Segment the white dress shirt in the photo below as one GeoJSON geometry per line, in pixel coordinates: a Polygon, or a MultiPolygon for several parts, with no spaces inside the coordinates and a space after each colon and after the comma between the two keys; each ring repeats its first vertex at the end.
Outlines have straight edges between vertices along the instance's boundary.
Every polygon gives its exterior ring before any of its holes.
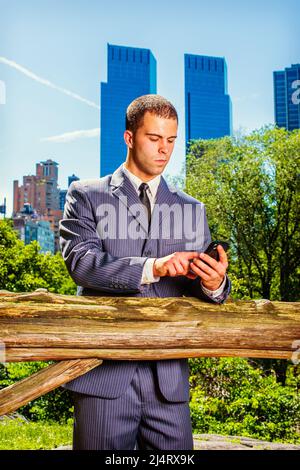
{"type": "MultiPolygon", "coordinates": [[[[153,276],[153,266],[156,258],[147,258],[143,268],[141,284],[147,284],[160,281],[160,276],[153,276]]],[[[156,198],[157,190],[160,183],[161,175],[158,175],[146,183],[148,184],[147,195],[148,195],[151,207],[151,213],[153,210],[156,198]]],[[[138,177],[128,170],[123,162],[123,169],[126,175],[130,180],[137,192],[139,197],[139,189],[140,185],[144,182],[138,177]]],[[[221,285],[217,290],[213,291],[206,288],[202,285],[202,289],[205,294],[212,298],[219,296],[223,291],[225,286],[226,280],[226,275],[221,285]]]]}

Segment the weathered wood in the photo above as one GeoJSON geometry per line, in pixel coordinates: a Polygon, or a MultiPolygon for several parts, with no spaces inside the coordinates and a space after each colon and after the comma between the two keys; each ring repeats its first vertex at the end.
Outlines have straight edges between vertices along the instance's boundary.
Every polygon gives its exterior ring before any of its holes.
{"type": "Polygon", "coordinates": [[[21,356],[23,361],[35,361],[58,360],[75,359],[80,355],[81,358],[86,358],[97,357],[106,360],[158,360],[205,357],[235,357],[256,358],[291,359],[292,351],[259,350],[249,349],[224,349],[220,348],[208,349],[210,348],[202,349],[198,348],[194,349],[187,348],[175,349],[165,349],[161,350],[155,349],[132,349],[128,350],[116,349],[82,349],[78,350],[63,348],[7,348],[6,362],[19,362],[21,356]]]}
{"type": "Polygon", "coordinates": [[[56,364],[53,364],[22,380],[4,389],[0,390],[0,416],[11,412],[42,395],[79,376],[100,365],[103,361],[96,359],[85,359],[77,360],[62,361],[56,364]]]}
{"type": "Polygon", "coordinates": [[[68,296],[52,294],[41,288],[34,292],[18,294],[0,290],[0,346],[5,352],[5,362],[43,360],[63,360],[12,386],[0,391],[0,414],[11,412],[29,401],[86,372],[106,360],[158,360],[194,357],[227,356],[274,358],[290,359],[300,340],[300,303],[259,301],[233,301],[229,299],[225,304],[219,305],[185,297],[177,298],[95,297],[68,296]]]}
{"type": "Polygon", "coordinates": [[[7,361],[19,361],[33,359],[60,359],[90,357],[98,357],[104,359],[157,359],[214,355],[219,356],[229,356],[289,358],[293,351],[293,342],[300,339],[300,303],[257,301],[229,301],[221,305],[204,302],[194,298],[166,298],[106,297],[79,297],[57,295],[39,291],[26,294],[0,293],[0,339],[5,346],[7,361]]]}

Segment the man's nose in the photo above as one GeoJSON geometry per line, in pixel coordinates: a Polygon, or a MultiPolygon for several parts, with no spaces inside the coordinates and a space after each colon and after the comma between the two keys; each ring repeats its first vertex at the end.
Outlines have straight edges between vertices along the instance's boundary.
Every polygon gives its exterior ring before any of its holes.
{"type": "Polygon", "coordinates": [[[166,142],[162,140],[160,143],[160,147],[159,150],[160,152],[165,154],[168,153],[168,147],[167,142],[166,142]]]}

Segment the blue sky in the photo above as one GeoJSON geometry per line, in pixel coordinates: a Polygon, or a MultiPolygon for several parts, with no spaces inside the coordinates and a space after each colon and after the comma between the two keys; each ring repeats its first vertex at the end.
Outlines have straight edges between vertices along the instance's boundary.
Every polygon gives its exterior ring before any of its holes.
{"type": "Polygon", "coordinates": [[[248,132],[265,124],[274,123],[272,71],[300,62],[299,0],[253,0],[239,1],[233,0],[208,2],[200,0],[153,0],[149,1],[93,0],[25,0],[0,1],[0,79],[6,86],[6,104],[0,104],[0,203],[7,196],[9,216],[12,209],[13,181],[27,174],[35,174],[35,162],[51,158],[59,163],[59,183],[62,189],[67,186],[67,176],[74,173],[82,178],[99,177],[99,156],[100,82],[106,80],[107,43],[150,48],[157,61],[157,91],[175,104],[179,113],[179,138],[166,173],[173,174],[179,173],[184,157],[184,53],[200,54],[225,57],[228,68],[228,86],[233,104],[233,129],[248,132]]]}

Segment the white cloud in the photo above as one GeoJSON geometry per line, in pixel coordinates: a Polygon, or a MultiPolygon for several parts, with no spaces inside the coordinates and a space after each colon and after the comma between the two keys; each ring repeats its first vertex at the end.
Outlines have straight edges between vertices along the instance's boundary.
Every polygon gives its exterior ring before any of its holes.
{"type": "Polygon", "coordinates": [[[256,100],[256,99],[260,98],[261,94],[257,92],[252,92],[251,94],[242,96],[235,96],[231,95],[231,99],[236,103],[240,103],[245,102],[252,100],[256,100]]]}
{"type": "Polygon", "coordinates": [[[100,135],[100,128],[94,128],[96,129],[81,130],[73,131],[64,133],[59,135],[42,138],[39,140],[42,142],[47,142],[64,143],[74,141],[78,139],[84,138],[99,137],[100,135]]]}
{"type": "Polygon", "coordinates": [[[58,86],[54,84],[48,80],[38,76],[34,73],[28,69],[20,65],[15,62],[4,57],[0,57],[0,62],[9,66],[17,70],[33,80],[37,81],[39,83],[54,89],[71,97],[88,105],[97,109],[100,109],[100,106],[93,102],[86,99],[75,93],[64,88],[58,86]]]}

